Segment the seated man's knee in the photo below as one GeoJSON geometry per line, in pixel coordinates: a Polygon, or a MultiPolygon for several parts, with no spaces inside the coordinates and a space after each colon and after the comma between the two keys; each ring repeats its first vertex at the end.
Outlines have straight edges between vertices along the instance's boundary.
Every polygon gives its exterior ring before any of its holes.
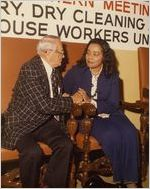
{"type": "Polygon", "coordinates": [[[71,151],[73,148],[73,144],[71,140],[67,137],[63,137],[60,141],[60,145],[62,146],[69,151],[71,151]]]}
{"type": "Polygon", "coordinates": [[[43,154],[41,148],[40,149],[39,145],[35,145],[34,147],[29,147],[29,148],[22,151],[20,155],[21,156],[26,156],[26,158],[30,159],[28,160],[33,160],[34,158],[34,161],[41,161],[43,154]]]}

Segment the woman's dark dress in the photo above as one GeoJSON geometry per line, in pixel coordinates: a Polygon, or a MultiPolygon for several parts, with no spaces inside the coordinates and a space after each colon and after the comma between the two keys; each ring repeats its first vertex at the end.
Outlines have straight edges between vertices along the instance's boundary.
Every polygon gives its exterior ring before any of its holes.
{"type": "MultiPolygon", "coordinates": [[[[119,108],[119,78],[117,73],[108,78],[105,75],[103,71],[102,71],[98,79],[97,88],[98,97],[97,104],[97,110],[98,114],[101,113],[109,113],[111,117],[103,119],[97,116],[94,119],[91,135],[93,136],[102,144],[104,152],[109,156],[112,163],[114,179],[114,181],[118,182],[122,181],[127,182],[137,182],[138,180],[138,137],[137,130],[134,126],[119,108]]],[[[67,73],[64,78],[64,91],[67,93],[72,94],[76,92],[80,88],[84,89],[90,97],[92,84],[92,76],[90,70],[86,67],[80,67],[76,65],[69,71],[67,73]]]]}

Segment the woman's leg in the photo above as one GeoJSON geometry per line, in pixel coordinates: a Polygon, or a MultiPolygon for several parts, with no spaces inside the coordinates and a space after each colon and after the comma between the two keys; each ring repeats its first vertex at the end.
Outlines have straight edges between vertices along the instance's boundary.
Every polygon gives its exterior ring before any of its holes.
{"type": "Polygon", "coordinates": [[[138,148],[137,131],[130,121],[125,117],[121,115],[115,115],[117,116],[113,116],[108,119],[103,119],[99,118],[94,121],[94,124],[92,130],[92,135],[102,144],[104,151],[109,157],[111,161],[113,169],[114,174],[114,181],[119,182],[138,182],[138,148]]]}

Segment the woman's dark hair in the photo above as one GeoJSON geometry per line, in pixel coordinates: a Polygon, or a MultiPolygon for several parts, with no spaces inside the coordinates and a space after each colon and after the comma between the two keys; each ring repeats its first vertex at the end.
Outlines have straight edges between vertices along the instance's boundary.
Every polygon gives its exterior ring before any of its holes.
{"type": "Polygon", "coordinates": [[[85,57],[87,52],[87,50],[90,44],[97,44],[102,48],[103,54],[103,69],[106,76],[108,77],[114,73],[118,73],[117,66],[117,62],[114,52],[110,47],[108,43],[104,40],[103,39],[95,38],[96,39],[91,39],[89,43],[88,43],[80,60],[77,61],[78,65],[84,67],[82,66],[86,66],[86,61],[85,57]]]}

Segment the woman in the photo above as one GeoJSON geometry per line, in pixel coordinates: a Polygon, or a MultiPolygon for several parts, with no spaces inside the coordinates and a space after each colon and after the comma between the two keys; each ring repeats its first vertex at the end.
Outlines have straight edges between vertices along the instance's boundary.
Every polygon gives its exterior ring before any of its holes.
{"type": "Polygon", "coordinates": [[[106,41],[101,39],[92,39],[88,44],[82,57],[78,62],[72,69],[68,71],[64,78],[64,88],[65,92],[71,94],[78,93],[82,94],[84,102],[90,102],[94,104],[97,108],[97,115],[94,119],[91,135],[95,137],[99,143],[101,143],[104,151],[106,155],[110,158],[112,164],[113,170],[113,176],[114,182],[118,183],[123,182],[129,187],[136,187],[136,183],[138,182],[138,136],[136,128],[134,126],[119,108],[119,79],[118,72],[116,68],[115,60],[113,52],[106,41]]]}

